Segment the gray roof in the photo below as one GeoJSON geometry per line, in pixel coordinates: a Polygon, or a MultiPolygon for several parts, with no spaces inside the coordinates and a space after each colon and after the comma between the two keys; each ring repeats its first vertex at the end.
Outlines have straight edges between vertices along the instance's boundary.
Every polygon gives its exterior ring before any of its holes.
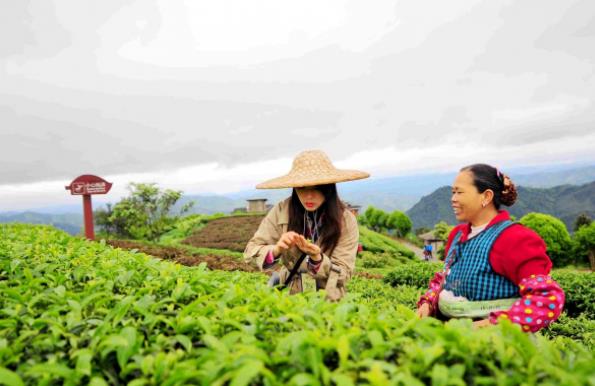
{"type": "Polygon", "coordinates": [[[435,236],[433,231],[429,231],[418,236],[420,238],[425,241],[442,241],[435,236]]]}

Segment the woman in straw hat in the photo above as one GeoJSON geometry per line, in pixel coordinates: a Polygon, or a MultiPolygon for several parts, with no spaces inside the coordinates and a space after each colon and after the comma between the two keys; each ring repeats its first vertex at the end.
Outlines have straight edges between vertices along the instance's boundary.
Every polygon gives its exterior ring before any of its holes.
{"type": "Polygon", "coordinates": [[[361,179],[369,177],[368,173],[352,170],[342,170],[335,168],[324,152],[316,150],[302,152],[297,155],[288,174],[259,184],[255,188],[264,189],[293,188],[291,197],[280,202],[271,209],[246,247],[244,253],[245,260],[263,270],[281,265],[280,270],[274,273],[269,284],[289,288],[291,293],[302,292],[301,274],[307,272],[315,279],[317,289],[325,289],[329,300],[338,300],[344,296],[346,283],[354,271],[359,235],[356,218],[342,203],[337,195],[336,183],[361,179]]]}

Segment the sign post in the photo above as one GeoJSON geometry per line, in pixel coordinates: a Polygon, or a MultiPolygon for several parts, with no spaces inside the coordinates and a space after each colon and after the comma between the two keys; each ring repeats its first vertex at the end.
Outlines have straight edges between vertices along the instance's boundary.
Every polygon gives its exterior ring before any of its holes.
{"type": "Polygon", "coordinates": [[[71,182],[72,183],[64,188],[71,191],[71,195],[83,195],[83,207],[85,230],[85,237],[93,241],[95,237],[91,195],[96,194],[104,194],[108,193],[112,186],[112,184],[99,177],[92,175],[81,175],[71,182]]]}

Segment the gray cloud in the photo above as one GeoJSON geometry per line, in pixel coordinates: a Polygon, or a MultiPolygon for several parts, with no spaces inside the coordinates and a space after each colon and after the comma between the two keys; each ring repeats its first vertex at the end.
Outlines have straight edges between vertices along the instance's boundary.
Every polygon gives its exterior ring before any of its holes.
{"type": "MultiPolygon", "coordinates": [[[[339,114],[332,112],[314,111],[271,105],[206,101],[160,97],[120,97],[110,102],[119,105],[118,115],[111,116],[98,109],[88,110],[76,109],[55,103],[38,102],[21,98],[10,97],[10,102],[19,106],[19,110],[0,107],[0,118],[4,126],[0,151],[4,160],[15,166],[0,170],[0,180],[4,183],[27,182],[51,178],[66,178],[79,171],[94,170],[103,173],[142,172],[187,166],[199,163],[216,162],[229,166],[243,162],[266,159],[272,155],[298,151],[296,144],[306,139],[300,129],[306,127],[328,127],[328,131],[320,130],[316,140],[329,140],[336,134],[333,130],[339,114]],[[269,150],[276,144],[274,151],[269,150]]],[[[5,98],[0,98],[0,103],[8,103],[5,98]]]]}
{"type": "MultiPolygon", "coordinates": [[[[303,54],[252,64],[196,66],[181,62],[176,68],[121,58],[120,47],[133,40],[150,46],[164,26],[164,14],[156,2],[117,2],[95,3],[78,2],[69,9],[61,2],[16,3],[0,19],[15,34],[3,34],[0,39],[0,163],[0,185],[70,177],[81,171],[108,174],[160,171],[213,161],[228,166],[292,155],[305,148],[324,148],[340,159],[359,151],[388,147],[432,147],[461,137],[472,143],[490,142],[506,147],[587,134],[595,122],[594,108],[595,4],[591,1],[477,2],[467,7],[443,6],[432,15],[419,1],[400,2],[394,6],[395,22],[365,49],[354,50],[330,41],[303,54]]],[[[182,14],[179,3],[168,11],[182,14]]]]}

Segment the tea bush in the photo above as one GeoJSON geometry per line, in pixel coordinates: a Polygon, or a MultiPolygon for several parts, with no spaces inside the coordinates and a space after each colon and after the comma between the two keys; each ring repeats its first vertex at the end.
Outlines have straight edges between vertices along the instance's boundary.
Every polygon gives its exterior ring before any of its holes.
{"type": "Polygon", "coordinates": [[[550,337],[563,336],[568,337],[581,342],[592,350],[595,349],[595,320],[586,316],[583,314],[575,318],[570,317],[565,313],[563,313],[560,318],[546,329],[542,330],[543,334],[550,337]]]}
{"type": "Polygon", "coordinates": [[[443,264],[430,262],[417,261],[415,262],[411,262],[397,267],[386,275],[384,281],[394,286],[406,285],[421,288],[426,288],[429,286],[429,282],[436,272],[441,270],[443,264]]]}
{"type": "Polygon", "coordinates": [[[557,281],[564,291],[566,296],[565,311],[569,316],[577,316],[584,313],[588,318],[595,319],[595,272],[561,269],[552,271],[552,278],[557,281]]]}
{"type": "Polygon", "coordinates": [[[367,251],[375,253],[389,252],[398,254],[407,258],[408,259],[413,260],[418,259],[413,252],[402,245],[396,240],[373,231],[363,226],[359,226],[360,242],[362,244],[364,251],[367,251]]]}
{"type": "Polygon", "coordinates": [[[202,385],[348,385],[359,384],[382,385],[460,385],[473,384],[578,385],[593,382],[594,353],[583,345],[566,338],[549,339],[524,333],[516,326],[507,323],[475,331],[468,320],[456,320],[443,324],[431,318],[419,320],[413,311],[391,300],[389,288],[379,299],[359,288],[338,304],[325,302],[323,292],[292,296],[266,287],[263,275],[237,272],[209,271],[203,266],[190,268],[75,238],[48,227],[0,224],[0,380],[8,384],[173,385],[193,384],[202,385]]]}
{"type": "MultiPolygon", "coordinates": [[[[595,279],[595,273],[587,271],[581,271],[565,269],[552,270],[551,276],[561,286],[565,293],[566,299],[564,308],[568,315],[574,317],[584,313],[588,317],[595,318],[595,279]]],[[[442,269],[443,263],[411,262],[397,267],[386,275],[384,280],[388,283],[394,286],[407,285],[423,288],[427,288],[430,280],[436,272],[442,269]]]]}

